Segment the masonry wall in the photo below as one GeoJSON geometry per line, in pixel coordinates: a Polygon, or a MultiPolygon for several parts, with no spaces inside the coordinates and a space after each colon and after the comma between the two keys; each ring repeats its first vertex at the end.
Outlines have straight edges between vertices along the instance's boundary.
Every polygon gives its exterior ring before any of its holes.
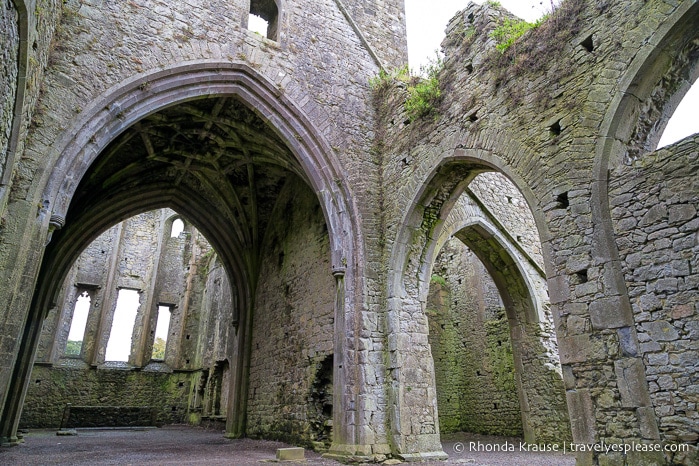
{"type": "Polygon", "coordinates": [[[158,423],[168,424],[184,422],[189,396],[191,374],[183,373],[178,374],[150,372],[138,372],[114,370],[35,366],[32,372],[32,382],[28,391],[21,421],[21,425],[28,428],[59,428],[66,402],[76,406],[119,406],[150,407],[156,410],[158,423]]]}
{"type": "MultiPolygon", "coordinates": [[[[368,79],[379,71],[379,66],[335,0],[284,2],[279,42],[268,40],[241,27],[246,22],[248,2],[244,0],[184,3],[140,0],[123,4],[89,0],[40,2],[37,13],[46,23],[36,49],[47,57],[38,64],[49,63],[46,76],[31,72],[33,96],[38,97],[39,85],[43,89],[31,130],[22,134],[21,156],[6,217],[12,219],[1,233],[0,258],[7,263],[24,263],[30,270],[15,273],[5,268],[1,282],[9,284],[3,295],[14,310],[6,312],[8,335],[3,335],[1,368],[5,376],[11,371],[25,313],[32,299],[19,289],[29,289],[22,280],[37,273],[45,226],[53,206],[44,203],[43,194],[50,170],[43,169],[54,165],[59,155],[52,150],[54,143],[70,133],[67,127],[104,95],[142,74],[155,72],[194,61],[211,61],[245,64],[278,91],[278,98],[299,109],[330,149],[340,168],[356,188],[355,206],[363,211],[371,233],[380,231],[378,217],[371,207],[379,190],[375,156],[372,152],[374,112],[368,91],[368,79]],[[43,206],[38,221],[35,216],[38,203],[43,206]],[[50,61],[48,55],[51,38],[53,46],[50,61]]],[[[374,53],[390,66],[407,62],[402,1],[378,2],[371,12],[357,9],[356,25],[372,29],[367,34],[374,53]]],[[[69,179],[76,173],[62,173],[69,179]]]]}
{"type": "MultiPolygon", "coordinates": [[[[670,147],[645,156],[628,166],[622,164],[612,174],[610,185],[610,198],[617,242],[633,309],[635,328],[639,341],[638,355],[643,358],[650,395],[645,409],[653,409],[658,419],[658,429],[669,442],[695,444],[699,438],[698,426],[699,382],[695,373],[699,356],[699,331],[697,291],[699,287],[699,182],[697,176],[699,165],[698,138],[694,135],[670,147]]],[[[609,401],[626,406],[628,394],[622,391],[621,398],[609,401]]],[[[691,456],[680,454],[674,457],[677,462],[687,461],[691,456]]]]}
{"type": "MultiPolygon", "coordinates": [[[[631,307],[658,307],[646,294],[655,294],[681,306],[694,293],[682,287],[689,273],[686,256],[694,253],[689,241],[671,243],[673,257],[665,267],[627,271],[617,259],[616,248],[629,249],[629,238],[638,243],[636,260],[657,261],[646,241],[651,235],[629,218],[622,239],[615,238],[615,220],[638,208],[629,198],[610,218],[606,195],[607,169],[651,151],[669,99],[696,76],[695,5],[691,2],[566,2],[540,27],[524,35],[505,55],[496,50],[490,32],[509,16],[497,8],[471,5],[451,20],[444,43],[445,67],[438,77],[443,97],[430,117],[409,121],[400,103],[405,97],[405,84],[398,83],[388,97],[381,96],[379,107],[385,112],[383,127],[386,242],[394,252],[407,254],[407,261],[390,264],[396,269],[406,268],[403,277],[408,296],[393,307],[396,314],[420,323],[413,309],[422,284],[414,278],[428,255],[432,232],[451,209],[449,194],[476,169],[501,171],[523,192],[533,211],[541,243],[573,436],[579,442],[650,442],[671,441],[679,436],[664,433],[676,429],[691,439],[694,434],[678,426],[692,424],[695,420],[669,396],[677,382],[662,378],[665,389],[657,389],[656,373],[667,359],[657,352],[673,345],[661,339],[676,336],[687,349],[695,343],[685,323],[647,311],[632,318],[631,307]],[[692,8],[676,32],[664,37],[657,25],[670,23],[692,8]],[[650,363],[641,357],[640,347],[660,338],[650,363]],[[648,409],[654,392],[666,405],[660,409],[648,409]],[[655,46],[663,38],[663,60],[656,61],[655,46]],[[660,432],[653,430],[658,415],[660,432]],[[401,231],[401,221],[410,225],[401,231]],[[638,286],[627,285],[637,279],[638,286]]],[[[581,454],[578,459],[581,465],[625,461],[618,455],[581,454]]],[[[677,229],[685,216],[693,217],[693,208],[672,206],[677,229]]],[[[644,187],[640,182],[619,191],[645,200],[644,187]]],[[[662,455],[637,455],[627,461],[663,463],[662,455]]],[[[658,224],[669,219],[670,209],[651,212],[658,224]]],[[[666,366],[677,368],[683,356],[668,354],[666,366]]],[[[406,331],[406,339],[422,336],[418,326],[406,331]]],[[[652,237],[654,243],[680,238],[666,231],[667,238],[652,237]]],[[[693,453],[680,461],[691,465],[693,453]]]]}
{"type": "MultiPolygon", "coordinates": [[[[336,0],[288,2],[276,44],[243,29],[246,2],[165,2],[142,0],[118,4],[94,0],[38,3],[27,44],[28,80],[17,153],[10,185],[2,186],[0,242],[0,391],[4,410],[12,411],[22,388],[14,385],[9,405],[5,401],[14,369],[30,361],[34,342],[19,345],[45,247],[54,202],[69,204],[71,193],[45,198],[48,179],[74,181],[88,170],[79,162],[62,159],[58,151],[85,110],[99,107],[110,122],[126,121],[119,108],[104,108],[105,98],[142,76],[186,64],[194,68],[208,61],[246,65],[254,78],[274,88],[274,97],[307,116],[312,138],[322,139],[323,161],[338,162],[333,183],[346,188],[348,215],[356,225],[351,243],[363,247],[346,273],[358,287],[347,291],[355,308],[345,310],[354,325],[343,329],[343,358],[358,365],[346,382],[347,407],[355,403],[363,418],[348,422],[355,411],[347,409],[344,425],[358,426],[359,439],[346,435],[342,441],[357,442],[357,454],[440,454],[432,360],[423,305],[428,283],[420,282],[434,231],[447,216],[458,187],[478,170],[501,170],[516,183],[531,206],[541,239],[573,435],[581,443],[644,443],[691,439],[694,367],[690,364],[696,340],[691,306],[695,248],[691,241],[696,203],[687,187],[694,181],[661,155],[657,166],[664,175],[682,177],[680,202],[658,195],[659,206],[650,206],[643,196],[663,183],[643,167],[667,103],[696,75],[697,5],[692,1],[564,1],[550,19],[521,38],[510,52],[499,54],[489,33],[509,15],[492,4],[469,6],[448,24],[445,67],[439,78],[444,98],[430,118],[410,122],[402,108],[406,85],[377,99],[382,118],[377,122],[367,83],[380,69],[336,0]],[[611,197],[634,212],[610,212],[607,185],[610,169],[640,159],[634,169],[613,174],[613,184],[635,172],[644,174],[636,186],[614,185],[611,197]],[[649,255],[634,256],[639,244],[649,255]],[[668,263],[656,250],[671,254],[668,263]]],[[[284,262],[311,267],[298,251],[313,245],[303,228],[288,233],[304,240],[299,247],[264,256],[256,311],[307,305],[317,313],[314,324],[288,319],[281,328],[260,328],[266,319],[255,318],[257,336],[273,335],[269,348],[293,348],[270,361],[253,354],[256,371],[249,414],[259,435],[279,436],[272,414],[280,413],[295,438],[307,439],[303,397],[314,391],[332,345],[331,326],[314,302],[333,303],[332,278],[312,270],[288,283],[284,262]],[[262,374],[280,374],[287,384],[274,395],[262,383],[262,374]],[[310,283],[330,282],[321,298],[310,283]],[[321,346],[312,350],[300,337],[307,334],[321,346]]],[[[400,2],[366,3],[350,5],[357,23],[366,27],[370,43],[390,44],[378,57],[401,56],[402,30],[384,27],[400,15],[400,2]]],[[[580,464],[696,462],[696,444],[691,456],[580,454],[580,464]]],[[[194,337],[202,322],[183,315],[180,335],[194,337]]],[[[195,282],[183,304],[201,303],[205,286],[195,282]]],[[[3,440],[12,442],[13,427],[2,412],[3,440]]],[[[696,140],[690,140],[686,167],[693,171],[696,140]]],[[[32,322],[49,309],[33,309],[32,322]]],[[[94,143],[85,132],[81,149],[94,143]]],[[[145,80],[137,91],[150,96],[145,80]]],[[[682,145],[667,150],[684,154],[682,145]]]]}
{"type": "Polygon", "coordinates": [[[404,2],[400,0],[369,0],[359,1],[335,0],[339,4],[343,4],[352,17],[370,45],[375,51],[383,66],[387,68],[393,68],[407,63],[407,44],[404,39],[406,35],[404,2]]]}
{"type": "Polygon", "coordinates": [[[543,270],[544,264],[541,246],[541,241],[531,209],[526,200],[511,181],[506,179],[502,174],[495,172],[487,172],[479,175],[469,184],[469,188],[501,225],[514,242],[521,246],[526,254],[543,270]]]}
{"type": "MultiPolygon", "coordinates": [[[[166,361],[174,367],[185,370],[198,370],[202,368],[200,356],[203,349],[205,335],[199,332],[211,331],[201,324],[207,321],[210,313],[225,312],[227,309],[210,309],[205,306],[208,266],[214,253],[207,241],[199,232],[192,228],[186,236],[183,246],[183,258],[180,282],[182,286],[178,291],[179,300],[172,313],[170,328],[170,340],[168,344],[169,354],[166,350],[166,361]]],[[[175,290],[164,283],[166,289],[175,290]]]]}
{"type": "Polygon", "coordinates": [[[3,67],[0,84],[0,122],[0,178],[4,175],[4,171],[12,126],[19,68],[19,16],[13,2],[4,2],[0,8],[0,61],[3,67]]]}
{"type": "Polygon", "coordinates": [[[207,278],[201,309],[198,313],[197,351],[194,365],[203,369],[194,374],[194,380],[190,401],[188,421],[195,425],[216,425],[220,428],[225,427],[227,410],[232,379],[231,375],[236,371],[238,360],[236,352],[237,344],[238,325],[234,323],[234,314],[238,311],[231,295],[232,290],[225,270],[218,261],[217,256],[212,253],[202,256],[200,273],[207,278]]]}
{"type": "Polygon", "coordinates": [[[74,309],[78,296],[82,290],[89,289],[93,312],[89,314],[81,347],[81,358],[88,363],[92,362],[101,343],[99,332],[101,321],[101,315],[104,303],[113,308],[116,291],[112,289],[113,282],[109,279],[108,272],[113,265],[121,245],[121,228],[115,227],[105,232],[88,245],[65,279],[64,286],[58,298],[60,305],[50,310],[43,323],[36,361],[43,363],[54,363],[64,356],[74,309]]]}
{"type": "MultiPolygon", "coordinates": [[[[300,180],[292,180],[282,191],[276,211],[264,244],[253,321],[247,432],[252,437],[275,438],[302,444],[328,440],[323,420],[318,418],[317,408],[312,401],[321,388],[318,383],[324,364],[333,357],[335,285],[331,272],[328,236],[322,212],[315,196],[300,180]]],[[[329,419],[327,411],[324,420],[329,419]]]]}
{"type": "MultiPolygon", "coordinates": [[[[27,136],[30,123],[34,114],[49,53],[50,44],[59,16],[58,0],[38,0],[36,12],[24,11],[27,16],[34,15],[35,21],[29,21],[32,26],[28,32],[32,39],[27,38],[27,57],[22,57],[17,54],[16,58],[5,61],[10,76],[14,74],[15,65],[19,71],[22,66],[21,60],[26,60],[26,81],[14,81],[15,89],[10,91],[13,97],[2,95],[2,121],[1,127],[7,130],[9,124],[19,125],[17,140],[7,142],[0,154],[3,160],[1,170],[3,178],[0,189],[0,261],[5,264],[18,264],[26,261],[37,262],[37,256],[32,250],[23,248],[26,238],[21,234],[17,236],[10,232],[26,227],[27,218],[36,213],[36,203],[13,195],[12,188],[14,179],[27,166],[18,162],[27,142],[27,136]],[[4,121],[6,116],[14,112],[16,96],[21,93],[23,97],[19,104],[21,108],[21,122],[14,118],[10,121],[4,121]],[[10,162],[6,150],[16,144],[15,155],[12,166],[7,166],[10,162]],[[13,199],[12,213],[8,213],[8,204],[13,199]]],[[[9,371],[16,359],[19,348],[18,335],[22,332],[23,318],[9,312],[0,315],[0,324],[5,328],[0,338],[0,371],[4,374],[0,379],[0,403],[4,403],[10,378],[9,371]]],[[[2,280],[0,296],[13,297],[25,287],[17,267],[5,268],[6,280],[2,280]]],[[[19,48],[23,37],[13,37],[13,31],[22,29],[9,23],[3,30],[9,31],[8,42],[3,41],[3,47],[7,44],[6,54],[15,48],[14,44],[19,39],[19,48]]],[[[1,85],[9,84],[10,79],[1,85]]]]}
{"type": "Polygon", "coordinates": [[[522,420],[515,378],[509,325],[497,290],[484,267],[471,251],[457,239],[451,239],[441,250],[435,261],[426,308],[430,326],[429,340],[434,358],[440,432],[445,433],[462,431],[490,435],[523,436],[522,420]]]}
{"type": "MultiPolygon", "coordinates": [[[[178,423],[189,419],[190,399],[196,392],[201,373],[212,371],[218,361],[226,359],[219,349],[213,358],[210,350],[223,347],[225,353],[228,325],[232,316],[229,283],[221,267],[208,267],[216,261],[211,247],[201,235],[185,221],[185,231],[175,238],[170,237],[170,230],[176,214],[170,209],[142,213],[111,228],[90,243],[70,270],[60,297],[61,305],[50,312],[44,323],[30,390],[27,394],[21,425],[31,427],[58,427],[66,403],[78,406],[134,406],[155,408],[158,423],[178,423]],[[104,352],[110,335],[112,317],[120,286],[141,290],[141,302],[134,327],[130,364],[105,362],[104,352]],[[90,292],[91,304],[80,355],[66,355],[65,350],[76,300],[82,289],[90,292]],[[160,303],[171,305],[172,312],[164,361],[150,361],[158,307],[160,303]],[[212,296],[205,300],[208,282],[212,296]]],[[[227,386],[216,386],[216,396],[226,393],[227,386]]]]}

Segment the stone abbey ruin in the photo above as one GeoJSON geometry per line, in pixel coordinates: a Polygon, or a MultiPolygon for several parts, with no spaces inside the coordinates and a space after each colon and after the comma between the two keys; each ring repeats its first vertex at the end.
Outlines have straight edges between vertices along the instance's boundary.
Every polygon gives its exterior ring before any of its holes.
{"type": "Polygon", "coordinates": [[[408,60],[402,0],[217,0],[201,1],[7,0],[0,5],[1,90],[0,115],[0,441],[4,447],[19,443],[22,428],[177,423],[219,426],[228,436],[278,439],[326,451],[329,457],[350,461],[445,459],[440,434],[460,431],[521,437],[531,444],[632,445],[628,451],[584,450],[577,454],[578,465],[698,464],[699,426],[699,134],[655,150],[667,121],[699,74],[699,4],[694,0],[564,0],[548,19],[501,52],[492,32],[513,17],[495,3],[469,5],[448,23],[443,62],[434,77],[440,93],[416,114],[405,107],[416,81],[396,73],[408,60]],[[127,319],[123,357],[110,350],[119,319],[127,319]],[[267,37],[247,30],[250,13],[268,21],[267,37]],[[127,294],[136,298],[128,313],[116,304],[127,294]]]}

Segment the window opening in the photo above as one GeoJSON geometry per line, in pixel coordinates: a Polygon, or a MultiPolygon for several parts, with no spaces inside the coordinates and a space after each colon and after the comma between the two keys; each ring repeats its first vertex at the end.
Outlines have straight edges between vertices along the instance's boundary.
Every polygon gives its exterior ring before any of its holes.
{"type": "Polygon", "coordinates": [[[253,32],[255,32],[267,38],[267,30],[268,32],[269,23],[261,17],[250,13],[248,20],[248,29],[253,32]]]}
{"type": "Polygon", "coordinates": [[[132,336],[138,309],[140,305],[140,298],[138,290],[128,289],[120,289],[119,291],[111,329],[106,351],[105,360],[108,361],[127,362],[131,352],[132,336]]]}
{"type": "Polygon", "coordinates": [[[166,305],[158,305],[158,313],[153,346],[151,358],[154,360],[165,360],[165,352],[170,323],[171,311],[171,307],[166,305]]]}
{"type": "Polygon", "coordinates": [[[278,40],[278,8],[275,0],[250,0],[250,10],[248,20],[248,29],[254,32],[258,32],[263,36],[272,40],[278,40]]]}
{"type": "Polygon", "coordinates": [[[173,238],[178,237],[184,230],[184,222],[180,219],[178,218],[173,221],[171,229],[171,234],[169,235],[173,238]]]}
{"type": "Polygon", "coordinates": [[[67,342],[65,350],[65,355],[74,356],[80,355],[86,326],[91,303],[91,299],[89,294],[87,291],[83,291],[76,301],[74,308],[67,342]]]}
{"type": "Polygon", "coordinates": [[[699,102],[699,81],[698,79],[685,95],[680,103],[670,118],[658,144],[658,149],[667,146],[695,133],[699,132],[699,124],[696,117],[696,102],[699,102]]]}

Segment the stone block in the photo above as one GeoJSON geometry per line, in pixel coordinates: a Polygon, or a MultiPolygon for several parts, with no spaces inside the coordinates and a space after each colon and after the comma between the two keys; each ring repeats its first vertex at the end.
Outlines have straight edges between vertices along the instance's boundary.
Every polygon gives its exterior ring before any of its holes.
{"type": "Polygon", "coordinates": [[[586,333],[590,331],[589,322],[588,318],[584,318],[577,316],[573,315],[567,318],[567,329],[569,334],[581,334],[586,333]]]}
{"type": "Polygon", "coordinates": [[[668,211],[666,206],[662,204],[658,204],[650,208],[646,214],[643,217],[639,223],[639,227],[644,227],[658,222],[664,218],[668,217],[668,211]]]}
{"type": "Polygon", "coordinates": [[[680,319],[685,318],[691,316],[694,312],[693,306],[690,304],[683,304],[681,305],[677,305],[672,309],[671,316],[674,319],[680,319]]]}
{"type": "Polygon", "coordinates": [[[679,336],[677,330],[668,321],[656,321],[652,322],[647,322],[642,324],[642,326],[653,340],[657,342],[664,341],[671,341],[676,340],[679,336]]]}
{"type": "Polygon", "coordinates": [[[619,339],[619,345],[623,355],[627,357],[634,357],[638,355],[638,342],[635,331],[630,327],[622,327],[617,330],[617,334],[619,339]]]}
{"type": "Polygon", "coordinates": [[[603,341],[596,339],[592,339],[589,334],[583,334],[559,338],[559,355],[561,364],[566,364],[582,362],[597,359],[606,358],[606,353],[603,341]]]}
{"type": "Polygon", "coordinates": [[[641,434],[644,439],[654,440],[658,440],[660,436],[654,410],[652,407],[641,407],[636,410],[641,434]]]}
{"type": "Polygon", "coordinates": [[[597,299],[590,303],[589,309],[592,324],[594,329],[604,329],[625,327],[633,324],[631,309],[630,304],[626,298],[622,296],[611,296],[606,298],[597,299]]]}
{"type": "Polygon", "coordinates": [[[669,220],[669,224],[684,222],[690,220],[696,216],[697,212],[696,208],[690,204],[680,205],[670,206],[668,210],[669,220]]]}
{"type": "Polygon", "coordinates": [[[627,456],[626,460],[626,464],[637,466],[655,466],[659,465],[666,464],[666,461],[664,457],[662,452],[652,451],[631,451],[627,456]]]}
{"type": "Polygon", "coordinates": [[[583,389],[581,390],[568,390],[566,393],[567,403],[569,407],[571,427],[573,438],[576,443],[584,443],[591,444],[595,443],[595,420],[593,407],[591,397],[588,390],[583,389]]]}
{"type": "Polygon", "coordinates": [[[622,406],[627,407],[647,407],[651,405],[645,375],[645,368],[640,358],[627,358],[618,360],[614,363],[617,380],[617,384],[621,398],[622,406]]]}
{"type": "Polygon", "coordinates": [[[276,454],[276,459],[279,461],[296,461],[305,459],[305,450],[300,447],[291,447],[287,448],[281,448],[277,449],[276,454]]]}

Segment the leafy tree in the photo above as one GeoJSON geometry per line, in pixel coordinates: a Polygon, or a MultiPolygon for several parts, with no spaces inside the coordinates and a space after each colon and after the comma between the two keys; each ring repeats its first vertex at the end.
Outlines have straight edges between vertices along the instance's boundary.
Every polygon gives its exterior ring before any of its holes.
{"type": "Polygon", "coordinates": [[[66,345],[65,354],[68,355],[80,355],[82,343],[82,340],[78,341],[72,340],[68,340],[66,345]]]}
{"type": "Polygon", "coordinates": [[[154,341],[152,355],[152,359],[157,360],[163,360],[165,355],[166,341],[158,336],[154,341]]]}

